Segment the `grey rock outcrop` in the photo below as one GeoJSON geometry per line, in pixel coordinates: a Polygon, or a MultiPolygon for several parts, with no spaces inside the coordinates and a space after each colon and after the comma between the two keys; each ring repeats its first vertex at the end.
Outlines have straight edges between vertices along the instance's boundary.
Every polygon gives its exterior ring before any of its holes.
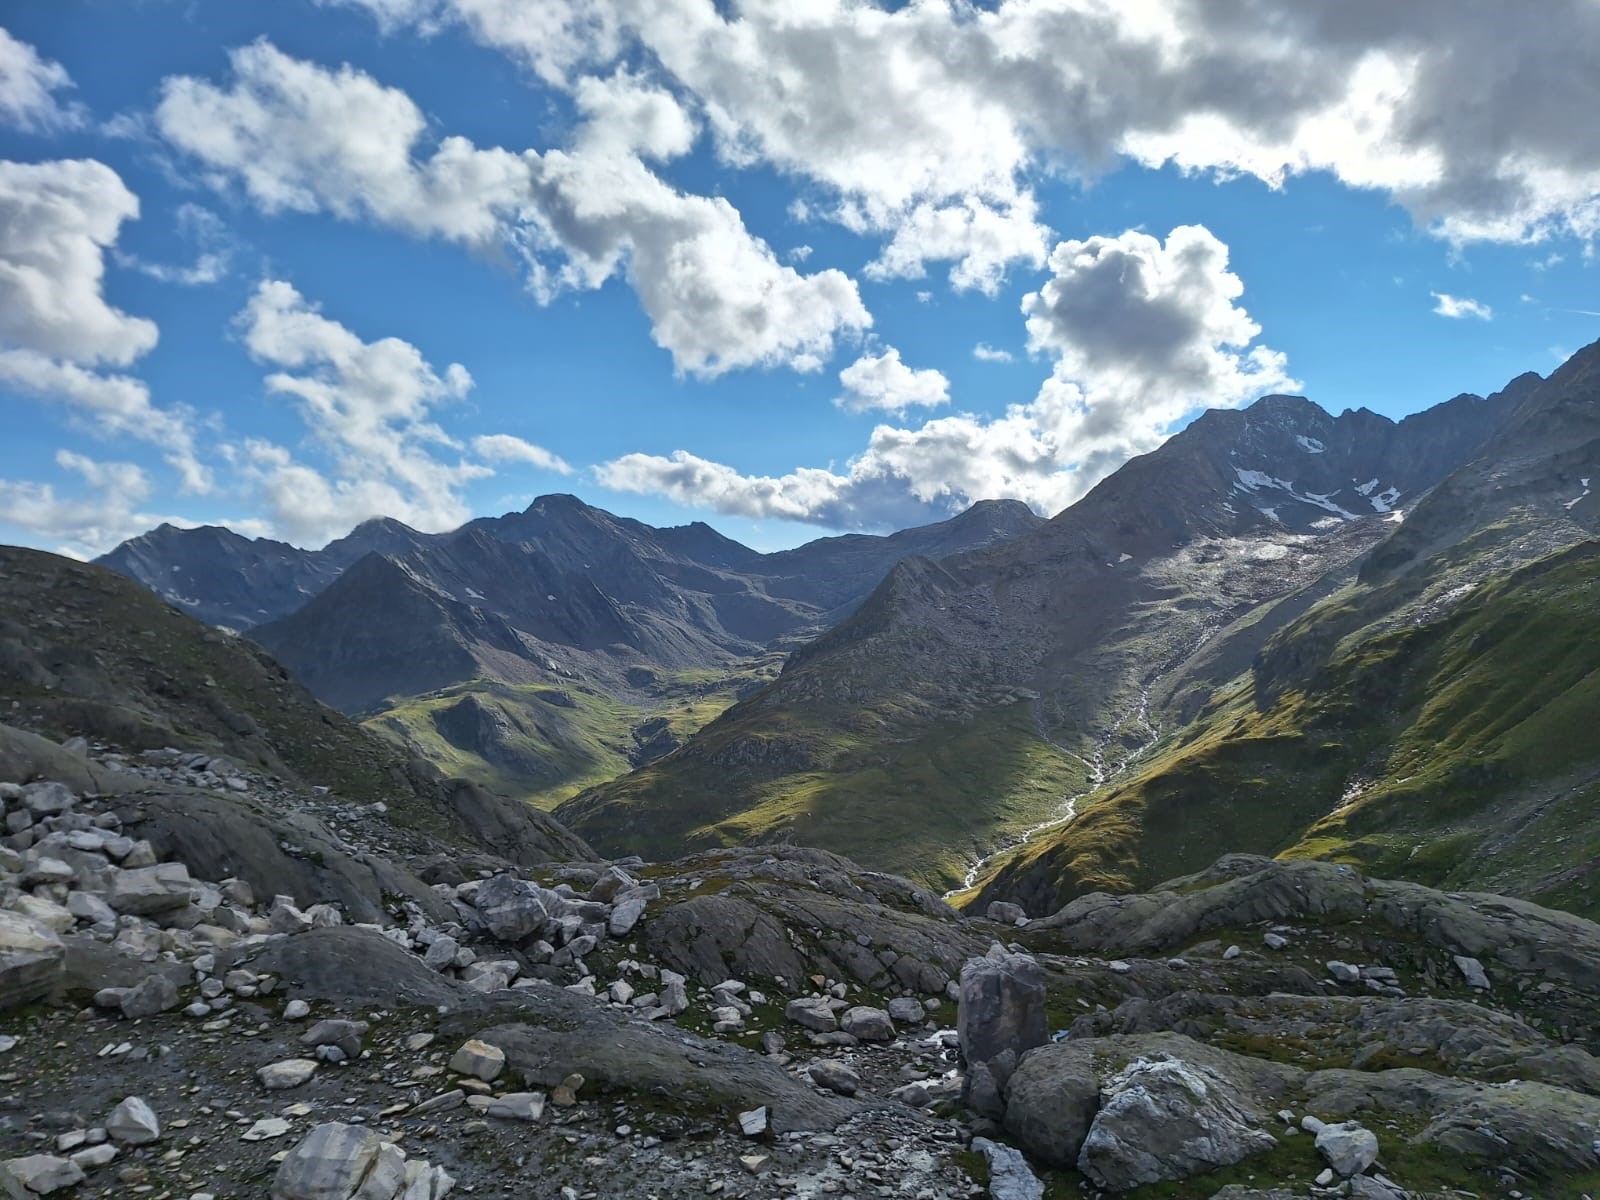
{"type": "Polygon", "coordinates": [[[1042,969],[1031,956],[1011,954],[997,944],[983,957],[970,960],[961,969],[958,1032],[962,1054],[968,1067],[966,1102],[985,1114],[997,1117],[1003,1112],[1002,1096],[1008,1081],[1022,1055],[1046,1042],[1045,985],[1042,969]]]}
{"type": "Polygon", "coordinates": [[[1101,1108],[1092,1121],[1076,1162],[1094,1184],[1117,1192],[1150,1183],[1181,1179],[1232,1164],[1277,1145],[1276,1139],[1257,1126],[1261,1116],[1239,1104],[1233,1084],[1206,1067],[1174,1059],[1139,1058],[1105,1082],[1101,1108]]]}

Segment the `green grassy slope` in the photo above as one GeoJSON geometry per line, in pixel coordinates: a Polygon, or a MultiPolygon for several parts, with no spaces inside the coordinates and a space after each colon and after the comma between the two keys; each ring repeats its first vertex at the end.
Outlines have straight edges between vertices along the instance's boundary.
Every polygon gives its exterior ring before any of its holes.
{"type": "Polygon", "coordinates": [[[834,850],[940,888],[959,884],[964,864],[1000,840],[1051,817],[1064,798],[1083,789],[1088,774],[1084,762],[1040,740],[1028,703],[1019,702],[981,714],[968,722],[942,722],[915,739],[884,743],[873,735],[882,715],[809,706],[802,710],[763,711],[759,726],[728,720],[711,724],[692,749],[659,768],[647,767],[563,805],[557,814],[605,852],[670,858],[684,849],[767,841],[791,842],[834,850]],[[777,778],[764,780],[755,768],[780,757],[789,767],[777,778]]]}
{"type": "MultiPolygon", "coordinates": [[[[1488,582],[1436,620],[1371,636],[1340,638],[1329,659],[1275,691],[1248,674],[1214,695],[1195,723],[1148,758],[1134,777],[1085,801],[1078,822],[1017,852],[982,882],[984,895],[1015,894],[1042,908],[1086,890],[1141,888],[1203,866],[1227,850],[1324,857],[1361,863],[1377,874],[1411,878],[1433,885],[1491,887],[1592,915],[1600,911],[1593,867],[1600,857],[1600,544],[1590,541],[1488,582]]],[[[1286,639],[1311,637],[1320,620],[1340,625],[1349,599],[1335,598],[1277,637],[1262,660],[1281,659],[1286,639]]]]}
{"type": "Polygon", "coordinates": [[[781,661],[775,654],[748,662],[732,672],[694,671],[649,674],[640,678],[640,692],[629,699],[581,684],[519,685],[481,678],[399,702],[368,719],[364,724],[450,773],[549,810],[580,791],[628,772],[636,763],[673,747],[721,714],[743,694],[775,676],[781,661]]]}

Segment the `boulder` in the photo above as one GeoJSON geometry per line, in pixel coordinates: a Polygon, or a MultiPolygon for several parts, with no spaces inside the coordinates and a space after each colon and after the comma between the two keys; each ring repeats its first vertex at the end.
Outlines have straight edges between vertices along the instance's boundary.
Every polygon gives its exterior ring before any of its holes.
{"type": "Polygon", "coordinates": [[[118,1104],[106,1121],[104,1126],[109,1137],[115,1141],[129,1145],[142,1145],[158,1140],[161,1135],[160,1123],[154,1111],[142,1098],[131,1095],[118,1104]]]}
{"type": "Polygon", "coordinates": [[[1461,955],[1453,955],[1453,961],[1468,986],[1477,990],[1490,990],[1491,983],[1481,962],[1477,958],[1461,955]]]}
{"type": "Polygon", "coordinates": [[[808,1069],[808,1075],[817,1085],[835,1093],[846,1096],[854,1096],[861,1088],[861,1079],[857,1073],[838,1061],[825,1059],[813,1063],[808,1069]]]}
{"type": "Polygon", "coordinates": [[[20,1198],[32,1194],[48,1194],[77,1185],[85,1179],[85,1173],[79,1165],[70,1160],[51,1155],[39,1154],[10,1159],[0,1163],[0,1186],[4,1187],[8,1195],[20,1198]]]}
{"type": "Polygon", "coordinates": [[[989,904],[984,913],[989,921],[1010,925],[1027,922],[1027,912],[1019,905],[1009,902],[997,901],[989,904]]]}
{"type": "Polygon", "coordinates": [[[1150,1183],[1181,1179],[1237,1163],[1253,1154],[1277,1147],[1276,1138],[1256,1127],[1257,1116],[1236,1102],[1234,1084],[1206,1067],[1174,1059],[1136,1059],[1105,1083],[1103,1104],[1091,1124],[1078,1157],[1078,1168],[1097,1186],[1117,1192],[1150,1183]]]}
{"type": "Polygon", "coordinates": [[[283,1060],[266,1065],[258,1069],[255,1075],[262,1086],[268,1090],[284,1090],[300,1086],[306,1082],[314,1075],[317,1065],[316,1060],[297,1058],[283,1060]]]}
{"type": "Polygon", "coordinates": [[[607,928],[610,935],[619,938],[624,937],[631,933],[644,913],[647,902],[643,897],[632,897],[621,901],[613,908],[607,920],[607,928]]]}
{"type": "Polygon", "coordinates": [[[1325,1124],[1316,1134],[1315,1147],[1329,1166],[1342,1176],[1347,1177],[1361,1174],[1378,1159],[1379,1145],[1377,1136],[1354,1121],[1347,1121],[1335,1124],[1325,1124]]]}
{"type": "Polygon", "coordinates": [[[889,1013],[881,1009],[865,1006],[855,1006],[844,1011],[839,1020],[839,1028],[865,1042],[893,1042],[896,1036],[893,1022],[889,1013]]]}
{"type": "MultiPolygon", "coordinates": [[[[271,1191],[272,1200],[352,1200],[377,1163],[383,1143],[377,1134],[366,1127],[330,1122],[315,1127],[284,1159],[275,1175],[271,1191]]],[[[392,1200],[392,1191],[382,1200],[392,1200]]]]}
{"type": "Polygon", "coordinates": [[[785,1008],[785,1016],[788,1021],[820,1033],[836,1032],[839,1028],[838,1018],[827,1000],[814,997],[801,997],[789,1001],[785,1008]]]}
{"type": "Polygon", "coordinates": [[[21,914],[0,910],[0,1010],[18,1007],[38,1000],[50,993],[62,975],[65,951],[62,940],[53,930],[21,914]]]}
{"type": "MultiPolygon", "coordinates": [[[[958,1032],[962,1054],[970,1070],[980,1064],[985,1067],[1001,1095],[1020,1056],[1047,1041],[1044,975],[1033,957],[1009,953],[996,943],[984,957],[969,960],[961,969],[958,1032]]],[[[979,1098],[984,1115],[1001,1116],[997,1100],[986,1095],[979,1098]]],[[[975,1092],[967,1087],[967,1104],[974,1104],[975,1092]]]]}
{"type": "Polygon", "coordinates": [[[895,997],[888,1002],[888,1013],[893,1021],[903,1024],[921,1024],[927,1020],[927,1012],[920,1001],[912,997],[895,997]]]}
{"type": "Polygon", "coordinates": [[[449,1069],[454,1072],[471,1076],[486,1082],[493,1081],[503,1070],[506,1062],[504,1053],[499,1047],[474,1039],[461,1045],[449,1061],[449,1069]]]}
{"type": "Polygon", "coordinates": [[[1011,1147],[996,1143],[987,1138],[977,1137],[971,1143],[972,1149],[983,1154],[989,1169],[989,1194],[992,1200],[1043,1200],[1044,1184],[1033,1174],[1021,1152],[1011,1147]]]}
{"type": "Polygon", "coordinates": [[[521,1092],[506,1094],[495,1098],[484,1108],[485,1116],[507,1120],[518,1120],[528,1122],[536,1122],[542,1117],[546,1102],[546,1094],[539,1092],[521,1092]]]}
{"type": "Polygon", "coordinates": [[[190,900],[192,882],[186,866],[181,863],[159,863],[152,866],[120,869],[113,877],[107,903],[119,912],[138,915],[147,915],[169,911],[187,906],[190,900]]]}
{"type": "Polygon", "coordinates": [[[130,1019],[149,1017],[176,1007],[180,999],[177,985],[168,974],[154,973],[147,976],[136,985],[126,990],[120,997],[120,1007],[124,1016],[130,1019]]]}
{"type": "Polygon", "coordinates": [[[515,942],[540,933],[550,924],[552,915],[541,898],[539,890],[535,885],[507,874],[501,874],[484,881],[477,889],[474,900],[478,915],[492,936],[502,941],[515,942]]]}

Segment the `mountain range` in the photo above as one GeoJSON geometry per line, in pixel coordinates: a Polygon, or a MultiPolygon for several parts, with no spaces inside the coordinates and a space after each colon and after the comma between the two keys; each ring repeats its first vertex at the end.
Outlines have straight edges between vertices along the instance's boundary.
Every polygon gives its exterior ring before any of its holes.
{"type": "Polygon", "coordinates": [[[1524,373],[1487,397],[1464,393],[1397,422],[1360,408],[1334,416],[1303,397],[1269,396],[1242,410],[1207,411],[1152,453],[1133,459],[1048,522],[1016,502],[985,502],[944,523],[882,537],[826,538],[780,554],[758,554],[701,524],[658,530],[558,495],[438,536],[375,520],[317,552],[206,530],[157,529],[102,560],[206,620],[245,630],[314,693],[448,771],[546,806],[603,853],[661,857],[728,844],[785,842],[821,847],[978,899],[1049,911],[1086,890],[1130,891],[1203,866],[1225,850],[1332,857],[1449,886],[1484,883],[1584,909],[1594,902],[1583,864],[1600,856],[1588,816],[1600,765],[1571,730],[1600,715],[1582,604],[1594,570],[1600,509],[1587,484],[1600,473],[1600,349],[1588,347],[1550,377],[1524,373]]]}

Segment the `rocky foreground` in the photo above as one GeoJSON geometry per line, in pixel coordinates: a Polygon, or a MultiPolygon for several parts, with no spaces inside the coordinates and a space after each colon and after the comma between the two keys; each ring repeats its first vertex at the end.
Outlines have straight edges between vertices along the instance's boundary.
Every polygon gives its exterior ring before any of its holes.
{"type": "Polygon", "coordinates": [[[1142,896],[1086,896],[1039,921],[1004,903],[967,918],[924,889],[820,851],[773,847],[714,852],[666,864],[576,861],[521,867],[489,853],[442,855],[383,811],[176,748],[131,754],[0,730],[0,1182],[14,1195],[436,1200],[443,1196],[1038,1197],[1581,1197],[1600,1187],[1600,926],[1521,902],[1367,878],[1349,867],[1236,856],[1142,896]]]}

